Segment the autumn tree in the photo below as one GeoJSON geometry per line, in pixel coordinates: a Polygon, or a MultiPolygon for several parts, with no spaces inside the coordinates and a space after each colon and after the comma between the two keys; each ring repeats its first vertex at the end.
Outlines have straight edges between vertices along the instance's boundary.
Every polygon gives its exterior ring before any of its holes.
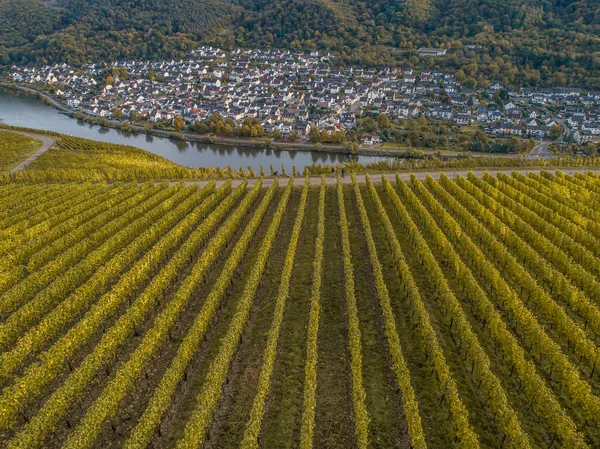
{"type": "Polygon", "coordinates": [[[184,128],[185,124],[183,118],[179,116],[177,116],[174,120],[173,125],[176,131],[180,131],[184,128]]]}

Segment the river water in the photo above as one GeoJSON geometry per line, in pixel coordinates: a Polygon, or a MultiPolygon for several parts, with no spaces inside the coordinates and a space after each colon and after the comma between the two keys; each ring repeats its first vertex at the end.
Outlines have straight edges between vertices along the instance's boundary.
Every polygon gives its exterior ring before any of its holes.
{"type": "MultiPolygon", "coordinates": [[[[118,144],[135,146],[164,157],[176,163],[189,167],[211,166],[218,167],[230,166],[236,169],[241,166],[245,168],[250,166],[257,172],[261,165],[268,171],[270,164],[277,170],[283,163],[287,171],[291,171],[293,164],[300,171],[307,165],[339,163],[350,160],[350,156],[334,153],[307,151],[287,151],[253,148],[185,141],[176,141],[166,138],[151,136],[141,133],[133,134],[114,129],[92,125],[65,115],[33,96],[6,89],[0,87],[0,121],[8,125],[47,130],[84,138],[118,144]]],[[[383,157],[358,156],[358,161],[364,163],[379,161],[383,157]]]]}

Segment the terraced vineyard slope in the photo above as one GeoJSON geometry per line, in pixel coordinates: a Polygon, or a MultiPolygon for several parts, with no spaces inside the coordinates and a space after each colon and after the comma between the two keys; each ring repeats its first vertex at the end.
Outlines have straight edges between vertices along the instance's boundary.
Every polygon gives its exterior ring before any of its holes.
{"type": "Polygon", "coordinates": [[[160,183],[4,183],[0,189],[0,448],[300,448],[600,448],[600,244],[600,176],[543,172],[539,174],[464,176],[389,181],[367,176],[365,182],[315,184],[314,179],[280,178],[269,184],[225,181],[204,186],[160,183]]]}

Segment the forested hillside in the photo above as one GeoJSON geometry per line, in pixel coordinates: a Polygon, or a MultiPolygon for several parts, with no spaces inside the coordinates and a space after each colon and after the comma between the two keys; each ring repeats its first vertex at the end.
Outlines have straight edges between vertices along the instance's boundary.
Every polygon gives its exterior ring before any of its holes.
{"type": "Polygon", "coordinates": [[[224,48],[269,46],[329,50],[340,56],[340,64],[356,63],[364,65],[397,64],[462,69],[481,84],[497,79],[508,84],[531,85],[578,85],[584,87],[600,87],[600,11],[595,0],[403,0],[200,0],[166,1],[148,0],[137,2],[129,0],[56,0],[52,3],[35,0],[0,0],[0,62],[7,63],[70,61],[76,62],[101,59],[179,57],[199,42],[208,42],[224,48]],[[441,46],[449,48],[448,55],[435,61],[419,58],[417,49],[422,46],[441,46]]]}

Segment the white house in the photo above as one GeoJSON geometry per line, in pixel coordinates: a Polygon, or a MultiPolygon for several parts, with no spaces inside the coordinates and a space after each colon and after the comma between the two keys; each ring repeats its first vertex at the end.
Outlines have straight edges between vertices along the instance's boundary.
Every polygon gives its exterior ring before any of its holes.
{"type": "Polygon", "coordinates": [[[369,146],[381,144],[382,142],[381,138],[377,136],[367,136],[365,137],[364,137],[362,142],[364,146],[365,145],[369,146]]]}
{"type": "Polygon", "coordinates": [[[418,50],[419,55],[422,56],[431,56],[436,57],[445,55],[447,53],[447,49],[435,48],[425,48],[423,47],[418,50]]]}

